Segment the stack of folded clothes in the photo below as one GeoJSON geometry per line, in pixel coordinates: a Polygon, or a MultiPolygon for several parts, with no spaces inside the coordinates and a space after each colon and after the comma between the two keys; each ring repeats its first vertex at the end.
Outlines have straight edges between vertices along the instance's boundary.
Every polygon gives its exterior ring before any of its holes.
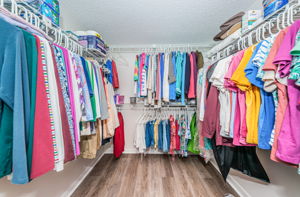
{"type": "Polygon", "coordinates": [[[242,26],[242,18],[245,13],[243,12],[239,12],[239,13],[233,16],[221,25],[220,28],[221,31],[214,37],[214,41],[218,41],[223,40],[237,31],[240,31],[242,26]]]}

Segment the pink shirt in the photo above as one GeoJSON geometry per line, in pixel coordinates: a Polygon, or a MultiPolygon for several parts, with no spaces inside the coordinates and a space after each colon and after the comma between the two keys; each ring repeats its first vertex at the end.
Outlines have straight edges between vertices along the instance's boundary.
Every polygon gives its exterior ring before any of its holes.
{"type": "Polygon", "coordinates": [[[190,54],[190,62],[191,68],[190,79],[190,83],[188,95],[188,98],[193,98],[197,97],[195,95],[195,77],[194,79],[195,74],[194,71],[195,73],[196,62],[194,61],[193,54],[190,54]]]}
{"type": "Polygon", "coordinates": [[[245,50],[244,50],[237,52],[232,59],[232,60],[229,67],[228,71],[225,75],[224,80],[224,87],[227,89],[232,91],[237,92],[238,89],[234,82],[230,80],[233,74],[237,68],[241,61],[243,57],[245,50]]]}
{"type": "Polygon", "coordinates": [[[275,78],[275,77],[277,70],[277,64],[273,63],[279,49],[282,43],[287,31],[288,31],[289,27],[287,27],[278,34],[273,44],[269,54],[267,58],[263,67],[264,72],[265,70],[265,75],[263,76],[264,84],[264,90],[268,92],[272,92],[277,88],[276,84],[277,82],[275,78]]]}
{"type": "Polygon", "coordinates": [[[294,47],[296,38],[296,35],[299,29],[300,25],[300,20],[297,20],[289,29],[287,33],[284,38],[283,42],[282,42],[280,47],[273,62],[274,64],[278,64],[279,66],[279,73],[281,78],[285,77],[286,75],[287,77],[290,72],[290,67],[292,59],[292,57],[290,53],[291,49],[294,47]]]}
{"type": "Polygon", "coordinates": [[[284,118],[285,113],[288,102],[287,97],[287,90],[286,86],[280,83],[277,83],[278,93],[278,107],[276,112],[275,129],[274,141],[272,147],[270,158],[274,161],[280,162],[280,161],[276,156],[277,151],[278,147],[278,140],[280,132],[284,118]]]}
{"type": "MultiPolygon", "coordinates": [[[[287,89],[289,101],[287,107],[278,139],[278,149],[276,155],[280,160],[290,163],[295,164],[300,164],[300,123],[299,119],[300,115],[300,110],[298,102],[300,98],[300,88],[295,85],[295,80],[288,80],[288,85],[287,89]]],[[[292,57],[290,54],[291,49],[293,48],[295,43],[296,35],[300,27],[300,19],[291,26],[286,35],[280,48],[279,49],[275,59],[274,58],[274,63],[279,64],[280,68],[280,75],[283,77],[288,75],[292,59],[292,57]]]]}
{"type": "Polygon", "coordinates": [[[45,85],[45,81],[43,71],[43,66],[41,47],[40,43],[40,39],[35,35],[37,45],[38,53],[37,81],[36,94],[36,105],[34,121],[34,136],[33,143],[32,162],[32,166],[30,178],[33,179],[46,173],[54,169],[54,151],[52,138],[52,134],[48,104],[47,94],[45,85]]]}
{"type": "Polygon", "coordinates": [[[275,78],[275,74],[277,70],[278,65],[273,63],[273,61],[282,43],[289,28],[288,26],[287,28],[281,31],[276,38],[274,42],[270,52],[264,66],[263,65],[263,70],[267,72],[273,72],[269,76],[268,78],[266,74],[264,79],[265,81],[264,87],[265,85],[265,90],[272,91],[276,88],[278,88],[278,105],[276,113],[275,127],[274,132],[274,141],[272,147],[270,158],[274,161],[280,162],[280,160],[276,157],[277,147],[277,143],[284,116],[286,110],[287,102],[287,95],[286,86],[278,82],[275,78]]]}

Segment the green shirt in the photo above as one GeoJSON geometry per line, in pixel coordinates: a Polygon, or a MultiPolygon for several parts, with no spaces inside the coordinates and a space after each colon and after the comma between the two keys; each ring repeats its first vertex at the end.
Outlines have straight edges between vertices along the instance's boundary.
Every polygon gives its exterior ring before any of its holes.
{"type": "Polygon", "coordinates": [[[37,74],[38,54],[35,37],[31,34],[23,30],[24,40],[25,38],[26,53],[28,69],[28,73],[30,93],[30,119],[29,128],[28,132],[26,136],[27,160],[28,170],[29,176],[30,177],[32,161],[33,142],[34,130],[34,118],[35,114],[36,96],[36,88],[37,74]]]}
{"type": "Polygon", "coordinates": [[[198,154],[200,153],[199,148],[199,137],[197,127],[196,113],[194,113],[194,114],[191,121],[190,125],[191,139],[189,140],[188,147],[188,151],[194,153],[194,154],[198,154]]]}

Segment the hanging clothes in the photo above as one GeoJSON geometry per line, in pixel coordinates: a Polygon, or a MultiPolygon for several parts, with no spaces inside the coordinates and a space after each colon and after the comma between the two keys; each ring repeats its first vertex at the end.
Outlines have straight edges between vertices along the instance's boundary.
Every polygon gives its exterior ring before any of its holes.
{"type": "Polygon", "coordinates": [[[187,148],[189,152],[191,152],[195,154],[199,154],[200,153],[199,148],[200,147],[196,145],[199,144],[199,135],[197,138],[197,128],[196,113],[194,113],[192,117],[192,119],[190,125],[191,138],[188,143],[188,148],[187,148]]]}
{"type": "Polygon", "coordinates": [[[33,179],[38,177],[54,169],[54,149],[52,135],[52,131],[51,122],[48,104],[49,103],[48,98],[45,82],[43,67],[45,67],[45,63],[42,58],[44,52],[42,50],[40,39],[37,37],[35,37],[37,42],[38,56],[37,84],[36,91],[36,99],[39,101],[36,105],[36,109],[34,123],[34,136],[32,162],[32,166],[30,178],[33,179]]]}
{"type": "Polygon", "coordinates": [[[113,139],[114,147],[114,156],[117,158],[119,158],[123,152],[124,150],[125,143],[124,132],[124,123],[123,116],[121,112],[118,112],[118,117],[120,124],[115,130],[115,134],[113,139]]]}
{"type": "Polygon", "coordinates": [[[1,38],[0,40],[1,46],[1,58],[0,62],[1,70],[1,90],[0,94],[1,102],[1,124],[0,128],[1,144],[6,146],[1,147],[0,155],[1,159],[0,170],[0,177],[2,177],[14,172],[12,182],[18,184],[26,183],[29,181],[26,151],[26,135],[28,134],[30,126],[30,95],[29,88],[28,69],[26,57],[26,47],[24,37],[21,29],[19,29],[0,19],[0,27],[6,30],[0,32],[1,38]]]}
{"type": "MultiPolygon", "coordinates": [[[[280,160],[294,164],[300,164],[300,147],[299,134],[300,124],[297,120],[300,114],[298,107],[300,98],[300,88],[296,85],[294,80],[288,79],[287,91],[289,100],[283,121],[278,140],[278,147],[276,155],[280,160]]],[[[299,30],[300,26],[300,19],[293,24],[287,32],[281,45],[273,62],[275,63],[279,63],[279,73],[281,77],[286,77],[290,72],[290,68],[292,60],[290,53],[295,44],[296,39],[296,35],[299,30]]]]}
{"type": "Polygon", "coordinates": [[[34,134],[34,116],[35,112],[36,94],[37,69],[38,60],[38,56],[37,45],[35,37],[29,33],[23,30],[22,32],[25,40],[26,49],[26,53],[28,70],[29,85],[30,97],[30,123],[28,132],[26,135],[26,141],[27,159],[28,177],[30,178],[32,163],[33,140],[34,134]]]}

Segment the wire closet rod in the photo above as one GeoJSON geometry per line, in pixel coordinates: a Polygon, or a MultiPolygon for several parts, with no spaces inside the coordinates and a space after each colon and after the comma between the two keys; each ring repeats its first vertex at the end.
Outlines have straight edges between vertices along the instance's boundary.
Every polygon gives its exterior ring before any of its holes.
{"type": "Polygon", "coordinates": [[[204,46],[200,44],[157,44],[159,45],[154,44],[152,45],[141,45],[121,46],[113,45],[110,47],[110,51],[113,52],[124,52],[131,53],[147,52],[149,53],[154,52],[158,52],[177,51],[190,51],[195,50],[204,51],[208,51],[210,47],[208,46],[204,46]]]}
{"type": "Polygon", "coordinates": [[[10,13],[20,21],[20,22],[33,28],[44,35],[45,35],[45,38],[51,42],[55,43],[64,47],[75,53],[76,53],[82,56],[86,56],[96,58],[102,57],[106,56],[102,52],[88,49],[89,48],[84,47],[71,37],[64,31],[59,27],[58,27],[45,17],[41,16],[38,11],[27,3],[22,0],[0,0],[0,12],[4,14],[10,13]]]}
{"type": "Polygon", "coordinates": [[[251,29],[245,32],[239,37],[220,49],[213,49],[207,52],[206,56],[210,58],[213,61],[217,61],[223,58],[235,53],[240,50],[246,49],[252,45],[261,41],[272,35],[277,33],[283,29],[291,25],[295,21],[298,16],[299,18],[300,10],[300,0],[290,0],[289,3],[266,18],[261,22],[251,29]]]}

